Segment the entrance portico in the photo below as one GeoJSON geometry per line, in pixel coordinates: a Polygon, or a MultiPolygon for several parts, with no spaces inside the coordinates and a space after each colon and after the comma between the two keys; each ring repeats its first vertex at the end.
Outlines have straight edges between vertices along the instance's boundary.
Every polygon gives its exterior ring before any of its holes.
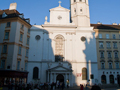
{"type": "Polygon", "coordinates": [[[53,82],[57,83],[58,82],[64,82],[66,86],[66,81],[69,80],[69,82],[72,82],[72,69],[71,68],[67,68],[62,66],[57,66],[53,68],[47,70],[47,82],[52,83],[53,82]]]}

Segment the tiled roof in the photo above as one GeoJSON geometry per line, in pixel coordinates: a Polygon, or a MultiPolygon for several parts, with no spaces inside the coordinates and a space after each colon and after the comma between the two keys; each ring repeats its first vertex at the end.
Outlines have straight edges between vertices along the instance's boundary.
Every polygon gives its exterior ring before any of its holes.
{"type": "Polygon", "coordinates": [[[4,19],[9,18],[18,17],[25,21],[26,22],[30,25],[32,25],[30,23],[26,21],[27,19],[19,17],[21,16],[19,15],[23,15],[21,14],[16,10],[11,10],[7,9],[5,10],[0,10],[0,19],[4,19]],[[2,15],[4,12],[5,12],[7,16],[3,18],[2,15]]]}
{"type": "Polygon", "coordinates": [[[90,25],[94,27],[94,29],[102,29],[115,30],[120,30],[120,25],[113,25],[101,24],[92,24],[90,25]]]}
{"type": "Polygon", "coordinates": [[[7,14],[14,14],[12,13],[21,14],[16,10],[12,10],[6,9],[4,10],[0,10],[0,15],[1,15],[5,12],[7,14]]]}

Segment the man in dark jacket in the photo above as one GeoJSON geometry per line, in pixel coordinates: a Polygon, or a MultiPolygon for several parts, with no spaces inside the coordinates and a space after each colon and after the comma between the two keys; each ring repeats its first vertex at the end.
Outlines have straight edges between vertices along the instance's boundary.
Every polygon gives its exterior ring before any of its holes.
{"type": "Polygon", "coordinates": [[[91,89],[92,90],[101,90],[101,88],[97,85],[93,85],[91,89]]]}

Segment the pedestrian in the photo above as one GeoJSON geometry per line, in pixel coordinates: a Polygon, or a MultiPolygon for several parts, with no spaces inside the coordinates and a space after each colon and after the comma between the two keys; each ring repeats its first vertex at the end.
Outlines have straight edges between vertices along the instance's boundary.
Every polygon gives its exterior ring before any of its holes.
{"type": "Polygon", "coordinates": [[[84,85],[80,84],[80,90],[84,90],[83,86],[84,85]]]}
{"type": "Polygon", "coordinates": [[[0,85],[0,90],[3,90],[3,86],[1,82],[0,85]]]}
{"type": "Polygon", "coordinates": [[[8,90],[11,90],[11,82],[9,82],[8,86],[8,90]]]}
{"type": "Polygon", "coordinates": [[[63,81],[61,88],[62,86],[62,90],[64,90],[64,86],[65,86],[63,81]]]}
{"type": "Polygon", "coordinates": [[[101,88],[97,85],[96,84],[92,86],[91,90],[101,90],[101,88]]]}

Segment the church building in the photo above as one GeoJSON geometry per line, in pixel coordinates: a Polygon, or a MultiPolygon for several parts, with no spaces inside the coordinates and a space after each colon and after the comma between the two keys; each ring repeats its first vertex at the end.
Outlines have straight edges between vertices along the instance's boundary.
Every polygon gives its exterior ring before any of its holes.
{"type": "Polygon", "coordinates": [[[93,84],[98,83],[98,73],[97,54],[96,45],[95,32],[90,24],[89,8],[88,1],[89,0],[70,0],[70,5],[71,9],[70,10],[65,8],[61,6],[61,2],[59,2],[59,6],[54,8],[50,9],[50,20],[48,23],[48,17],[45,17],[45,23],[42,25],[33,25],[30,30],[30,38],[29,51],[28,70],[29,74],[28,75],[28,82],[33,82],[38,83],[36,82],[46,83],[46,82],[50,83],[54,82],[58,83],[59,82],[63,82],[66,84],[67,81],[69,81],[70,86],[74,86],[82,84],[88,84],[86,83],[93,84]]]}

